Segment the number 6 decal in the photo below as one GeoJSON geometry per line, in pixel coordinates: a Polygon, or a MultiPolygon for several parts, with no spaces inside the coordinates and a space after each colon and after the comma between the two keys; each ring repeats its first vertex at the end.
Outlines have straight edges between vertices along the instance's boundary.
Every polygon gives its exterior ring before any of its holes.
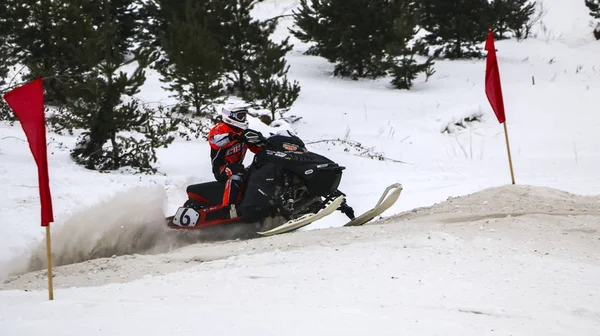
{"type": "Polygon", "coordinates": [[[195,226],[199,218],[199,214],[193,209],[182,207],[180,207],[177,211],[175,215],[173,220],[173,224],[184,227],[195,226]]]}
{"type": "Polygon", "coordinates": [[[181,226],[189,226],[189,225],[191,221],[190,216],[185,214],[190,210],[186,208],[182,213],[180,217],[180,220],[181,226]]]}

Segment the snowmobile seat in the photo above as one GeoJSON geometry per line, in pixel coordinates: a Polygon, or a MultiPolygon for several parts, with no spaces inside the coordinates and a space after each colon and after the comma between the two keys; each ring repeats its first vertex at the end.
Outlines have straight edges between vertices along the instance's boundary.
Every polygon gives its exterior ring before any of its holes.
{"type": "Polygon", "coordinates": [[[186,190],[189,198],[198,201],[212,205],[218,205],[222,204],[225,187],[225,182],[214,181],[213,182],[209,182],[191,185],[188,186],[186,190]]]}

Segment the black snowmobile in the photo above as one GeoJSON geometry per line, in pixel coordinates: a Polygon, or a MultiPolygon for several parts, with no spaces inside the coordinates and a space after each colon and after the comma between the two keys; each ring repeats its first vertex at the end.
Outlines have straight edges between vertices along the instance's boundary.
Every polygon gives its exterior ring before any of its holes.
{"type": "Polygon", "coordinates": [[[259,235],[272,235],[292,231],[309,224],[338,210],[345,214],[350,220],[345,226],[361,225],[371,220],[395,203],[402,189],[401,184],[395,184],[387,188],[376,206],[357,218],[352,208],[346,203],[345,194],[338,189],[342,178],[344,167],[323,156],[308,150],[300,138],[290,133],[285,135],[276,134],[266,138],[259,132],[252,130],[245,130],[244,136],[249,144],[263,148],[254,157],[252,164],[248,167],[247,172],[236,208],[238,217],[223,219],[222,201],[225,184],[217,181],[191,185],[187,187],[188,200],[177,211],[175,215],[167,218],[168,226],[175,229],[199,229],[232,223],[245,222],[259,224],[256,228],[259,235]],[[385,197],[389,190],[393,191],[385,197]]]}

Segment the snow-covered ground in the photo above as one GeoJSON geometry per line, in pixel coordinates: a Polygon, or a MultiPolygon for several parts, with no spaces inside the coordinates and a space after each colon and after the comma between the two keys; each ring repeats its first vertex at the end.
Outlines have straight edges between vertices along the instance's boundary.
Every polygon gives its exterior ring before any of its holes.
{"type": "MultiPolygon", "coordinates": [[[[386,186],[399,181],[405,188],[398,203],[384,214],[385,222],[352,229],[338,229],[346,221],[342,214],[333,215],[297,233],[258,240],[186,246],[189,240],[172,239],[156,221],[175,210],[184,201],[186,185],[211,180],[208,144],[204,140],[178,141],[159,153],[161,175],[98,174],[77,166],[68,159],[68,150],[76,139],[49,134],[49,167],[56,223],[52,223],[55,257],[61,265],[82,261],[94,256],[130,254],[158,243],[150,252],[163,254],[115,256],[55,268],[56,301],[46,302],[44,272],[27,273],[0,285],[0,331],[0,335],[34,335],[43,330],[47,335],[216,334],[329,334],[510,335],[600,335],[599,283],[600,279],[600,202],[598,197],[577,197],[562,191],[585,195],[600,195],[600,43],[594,40],[583,1],[544,0],[548,11],[537,39],[497,43],[517,186],[505,186],[510,180],[503,130],[490,109],[483,88],[485,61],[438,61],[430,81],[417,80],[413,91],[392,91],[388,79],[354,81],[330,77],[332,66],[320,58],[301,54],[307,47],[294,39],[295,49],[289,56],[290,76],[302,84],[302,93],[291,112],[304,118],[293,127],[306,142],[347,137],[403,163],[362,158],[328,143],[315,143],[308,146],[347,167],[341,186],[357,213],[369,209],[386,186]],[[440,133],[450,123],[479,112],[484,119],[449,133],[440,133]],[[489,188],[493,189],[426,210],[392,215],[489,188]],[[156,225],[132,246],[127,245],[145,225],[156,225]]],[[[39,252],[44,232],[39,225],[39,206],[35,165],[20,127],[1,123],[0,136],[0,261],[12,261],[0,267],[0,275],[24,266],[19,256],[33,250],[33,268],[44,268],[39,252]]],[[[267,17],[288,13],[297,0],[266,0],[256,11],[256,16],[267,17]]],[[[153,76],[139,95],[148,102],[168,101],[168,95],[153,76]]],[[[284,37],[292,20],[283,20],[275,38],[284,37]]],[[[264,131],[270,129],[253,120],[251,126],[264,131]]]]}
{"type": "Polygon", "coordinates": [[[51,335],[195,335],[199,333],[211,335],[365,335],[598,335],[600,324],[599,298],[600,262],[599,245],[600,197],[582,197],[542,187],[504,186],[483,191],[375,224],[357,228],[314,230],[249,241],[192,245],[173,252],[156,256],[138,255],[98,259],[55,268],[56,300],[50,303],[46,301],[46,279],[44,270],[12,278],[1,285],[0,326],[3,335],[36,335],[42,330],[51,335]]]}

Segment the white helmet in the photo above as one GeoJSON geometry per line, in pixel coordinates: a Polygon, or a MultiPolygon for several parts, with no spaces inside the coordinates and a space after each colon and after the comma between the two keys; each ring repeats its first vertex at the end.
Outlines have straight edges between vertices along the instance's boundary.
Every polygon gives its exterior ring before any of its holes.
{"type": "Polygon", "coordinates": [[[222,121],[227,124],[244,130],[248,128],[247,116],[248,110],[246,106],[234,106],[232,107],[223,107],[221,113],[222,117],[222,121]]]}

